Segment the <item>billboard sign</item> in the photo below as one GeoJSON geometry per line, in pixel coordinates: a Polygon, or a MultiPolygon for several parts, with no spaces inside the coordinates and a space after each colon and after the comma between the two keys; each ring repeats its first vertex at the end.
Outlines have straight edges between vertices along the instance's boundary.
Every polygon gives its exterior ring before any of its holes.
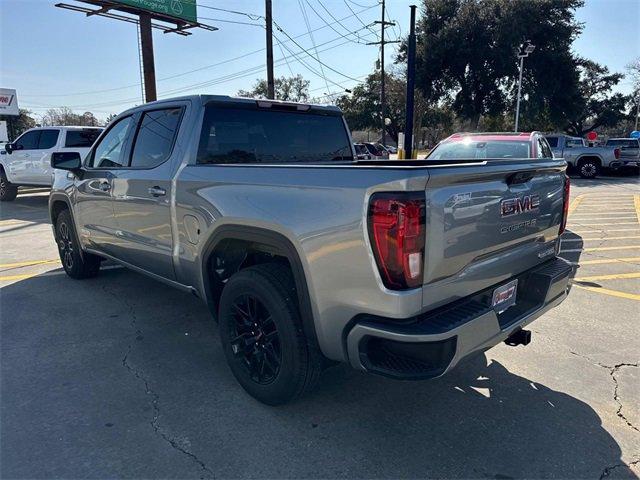
{"type": "Polygon", "coordinates": [[[188,22],[197,22],[197,13],[196,0],[117,0],[117,3],[128,6],[177,19],[188,22]]]}
{"type": "Polygon", "coordinates": [[[19,116],[19,111],[16,90],[12,89],[8,89],[0,88],[0,115],[4,115],[19,116]]]}

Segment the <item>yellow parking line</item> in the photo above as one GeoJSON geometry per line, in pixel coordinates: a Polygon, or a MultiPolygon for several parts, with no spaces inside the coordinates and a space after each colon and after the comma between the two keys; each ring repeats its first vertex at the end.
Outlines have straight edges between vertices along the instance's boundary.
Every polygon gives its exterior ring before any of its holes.
{"type": "Polygon", "coordinates": [[[4,264],[0,264],[0,268],[14,268],[30,266],[44,264],[60,263],[60,259],[50,259],[48,260],[42,260],[32,261],[13,263],[4,264]]]}
{"type": "Polygon", "coordinates": [[[640,272],[634,272],[630,273],[623,273],[604,275],[598,275],[579,277],[574,278],[574,281],[595,281],[606,280],[627,279],[640,278],[640,272]]]}
{"type": "Polygon", "coordinates": [[[608,289],[595,287],[584,286],[575,284],[574,287],[581,289],[595,292],[616,297],[629,299],[631,300],[640,301],[640,295],[623,292],[615,290],[608,289]]]}
{"type": "Polygon", "coordinates": [[[640,257],[620,257],[618,258],[601,259],[593,260],[587,260],[575,262],[570,262],[574,264],[587,265],[595,265],[613,263],[640,262],[640,257]]]}
{"type": "Polygon", "coordinates": [[[12,275],[6,276],[0,276],[0,281],[1,281],[24,280],[38,275],[41,273],[33,273],[31,274],[12,275]]]}
{"type": "Polygon", "coordinates": [[[580,195],[578,195],[570,204],[568,210],[568,214],[570,214],[577,208],[584,198],[584,194],[580,195]]]}
{"type": "Polygon", "coordinates": [[[638,227],[631,228],[613,229],[600,229],[578,230],[570,230],[571,233],[582,234],[582,233],[609,232],[623,232],[640,231],[640,226],[638,227]]]}
{"type": "Polygon", "coordinates": [[[640,246],[634,245],[636,246],[627,246],[605,247],[593,247],[587,248],[581,249],[583,248],[569,249],[561,249],[561,253],[582,252],[606,251],[617,250],[640,249],[640,246]]]}
{"type": "Polygon", "coordinates": [[[640,235],[636,236],[630,236],[608,237],[593,237],[589,238],[569,239],[562,239],[562,242],[570,242],[589,241],[593,241],[604,240],[608,241],[611,240],[634,239],[640,239],[640,235]]]}
{"type": "MultiPolygon", "coordinates": [[[[579,223],[576,225],[585,226],[596,226],[615,225],[635,225],[638,223],[634,222],[616,222],[614,223],[579,223]]],[[[571,218],[569,218],[570,222],[571,218]]]]}
{"type": "Polygon", "coordinates": [[[636,212],[638,223],[640,223],[640,195],[634,195],[634,204],[636,212]]]}
{"type": "Polygon", "coordinates": [[[639,249],[640,251],[640,245],[634,245],[632,246],[626,246],[604,247],[596,247],[586,248],[582,250],[586,252],[595,251],[603,251],[618,250],[635,249],[639,249]]]}
{"type": "Polygon", "coordinates": [[[18,220],[11,219],[9,220],[4,220],[0,221],[0,226],[23,225],[21,224],[33,224],[37,223],[32,221],[18,220]]]}

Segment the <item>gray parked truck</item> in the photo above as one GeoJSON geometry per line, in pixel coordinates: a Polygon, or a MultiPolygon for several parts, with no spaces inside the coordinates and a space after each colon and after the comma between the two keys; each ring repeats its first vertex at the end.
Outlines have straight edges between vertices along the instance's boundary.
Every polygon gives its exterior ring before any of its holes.
{"type": "Polygon", "coordinates": [[[545,136],[552,150],[554,156],[565,159],[569,167],[577,170],[581,177],[586,178],[596,178],[603,168],[607,168],[616,169],[622,166],[620,159],[620,149],[616,147],[591,147],[587,146],[584,139],[579,137],[573,137],[561,134],[550,134],[545,136]]]}
{"type": "Polygon", "coordinates": [[[124,112],[110,124],[83,161],[72,153],[57,153],[52,161],[57,170],[50,202],[50,215],[64,270],[75,279],[97,275],[102,260],[108,259],[204,299],[217,321],[225,356],[236,379],[251,395],[268,404],[285,403],[312,387],[323,367],[341,361],[365,371],[401,379],[423,379],[441,376],[467,357],[505,341],[512,345],[527,344],[530,334],[523,327],[565,299],[573,266],[556,256],[567,215],[569,187],[563,159],[502,159],[423,161],[355,160],[349,131],[338,108],[213,96],[193,96],[151,103],[124,112]]]}

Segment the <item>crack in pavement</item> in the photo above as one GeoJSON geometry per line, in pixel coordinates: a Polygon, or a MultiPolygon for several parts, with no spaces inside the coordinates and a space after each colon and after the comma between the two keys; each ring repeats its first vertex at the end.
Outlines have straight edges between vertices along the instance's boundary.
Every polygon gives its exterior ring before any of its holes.
{"type": "Polygon", "coordinates": [[[587,356],[578,353],[570,350],[571,354],[587,360],[594,365],[609,370],[610,375],[614,383],[614,390],[613,397],[618,406],[616,413],[617,416],[625,422],[627,426],[640,433],[640,429],[633,424],[622,412],[623,406],[622,402],[618,394],[619,383],[615,375],[622,367],[639,367],[640,363],[621,363],[611,366],[595,361],[587,356]]]}
{"type": "MultiPolygon", "coordinates": [[[[214,474],[199,457],[185,448],[162,427],[159,423],[160,410],[159,403],[159,394],[150,387],[149,382],[142,372],[129,363],[129,356],[135,343],[131,342],[128,346],[125,354],[122,359],[121,363],[134,377],[143,382],[146,394],[151,395],[152,399],[153,417],[150,423],[154,431],[174,449],[189,457],[198,464],[200,468],[210,476],[210,478],[215,478],[214,474]]],[[[126,300],[109,291],[104,284],[102,288],[104,292],[116,298],[128,308],[130,315],[130,324],[135,331],[135,340],[141,339],[142,332],[137,325],[137,318],[134,307],[126,300]]],[[[201,475],[201,479],[207,478],[201,475]]]]}
{"type": "Polygon", "coordinates": [[[620,368],[627,367],[639,367],[640,363],[622,363],[611,366],[597,362],[586,356],[570,350],[571,354],[585,359],[594,365],[609,370],[611,376],[615,386],[614,389],[614,399],[618,405],[617,416],[624,420],[627,425],[640,433],[640,430],[629,421],[621,412],[623,406],[617,392],[619,385],[615,374],[620,368]]]}
{"type": "Polygon", "coordinates": [[[640,459],[627,463],[629,464],[625,463],[618,464],[608,467],[605,468],[599,478],[601,480],[609,476],[613,470],[614,470],[621,467],[625,467],[629,468],[633,465],[636,465],[640,463],[640,459]]]}

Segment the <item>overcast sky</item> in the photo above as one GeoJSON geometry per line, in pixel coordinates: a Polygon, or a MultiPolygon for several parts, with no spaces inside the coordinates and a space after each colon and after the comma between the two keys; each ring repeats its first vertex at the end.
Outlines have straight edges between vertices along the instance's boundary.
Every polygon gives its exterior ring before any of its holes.
{"type": "MultiPolygon", "coordinates": [[[[86,18],[83,14],[54,7],[55,0],[0,0],[0,87],[17,89],[19,105],[40,114],[52,106],[68,106],[77,111],[92,110],[100,119],[141,102],[140,76],[136,26],[127,23],[98,17],[86,18]]],[[[318,97],[350,88],[372,71],[379,47],[366,45],[367,41],[377,41],[375,34],[365,26],[380,18],[380,8],[374,0],[273,0],[273,18],[283,31],[275,30],[276,77],[300,73],[311,82],[311,94],[318,97]],[[311,53],[315,42],[321,61],[329,67],[323,67],[327,82],[308,68],[320,73],[320,65],[304,53],[287,35],[311,53]],[[313,33],[313,40],[308,36],[304,13],[313,33]],[[356,31],[359,37],[350,36],[345,39],[348,31],[356,31]]],[[[189,37],[153,32],[159,98],[193,93],[234,94],[240,89],[250,88],[257,78],[265,76],[264,29],[256,15],[264,14],[263,0],[198,0],[200,21],[218,27],[218,32],[196,31],[189,37]],[[239,15],[210,9],[206,6],[245,12],[253,16],[239,15]],[[259,26],[226,22],[248,22],[259,26]]],[[[577,12],[578,20],[586,23],[584,31],[573,48],[581,55],[608,66],[613,71],[623,72],[625,65],[640,54],[640,0],[587,0],[586,6],[577,12]]],[[[408,31],[410,0],[386,0],[389,18],[398,22],[399,27],[389,29],[387,39],[394,40],[408,31]]],[[[395,51],[394,44],[387,47],[387,62],[391,64],[395,51]]],[[[631,89],[626,78],[618,89],[627,94],[631,89]]]]}

